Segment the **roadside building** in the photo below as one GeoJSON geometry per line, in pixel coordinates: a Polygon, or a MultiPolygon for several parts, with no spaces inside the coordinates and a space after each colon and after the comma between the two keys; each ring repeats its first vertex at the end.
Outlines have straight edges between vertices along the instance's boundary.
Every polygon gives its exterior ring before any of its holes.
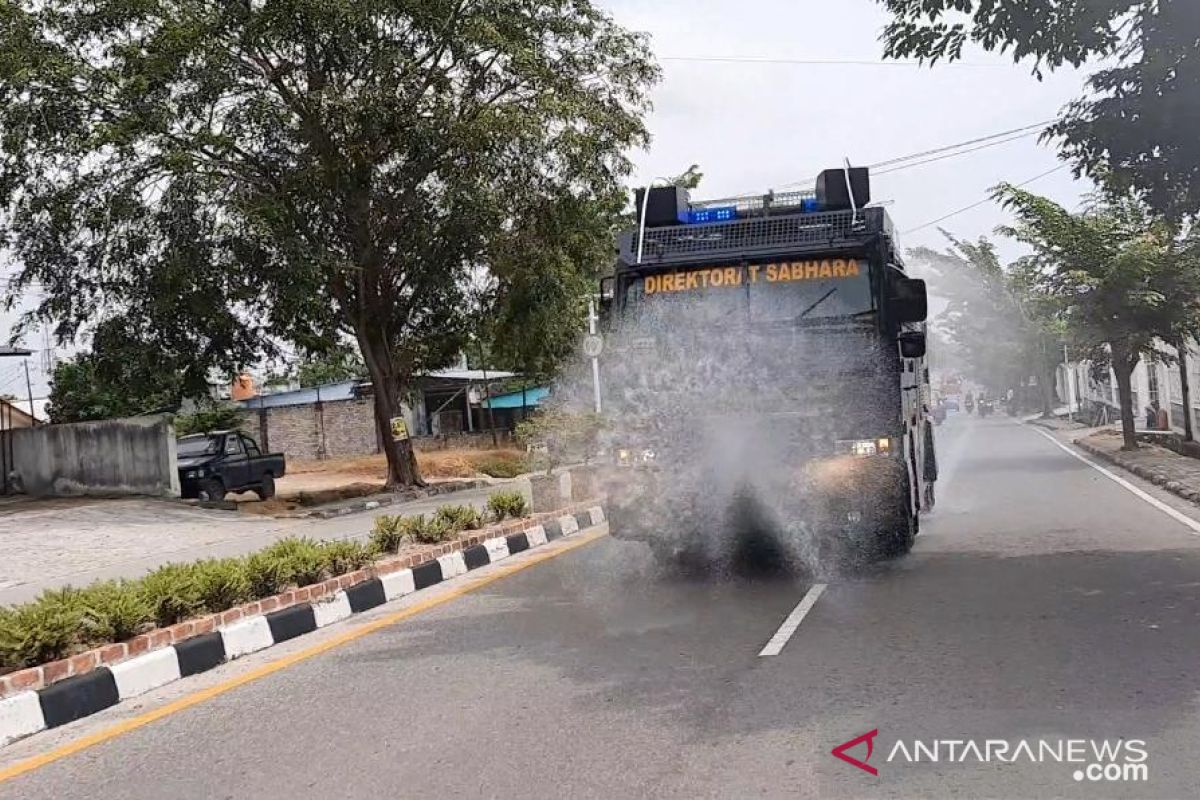
{"type": "MultiPolygon", "coordinates": [[[[1104,370],[1097,376],[1090,361],[1074,361],[1058,367],[1058,396],[1070,405],[1072,413],[1082,414],[1084,419],[1097,422],[1117,422],[1120,418],[1120,408],[1115,375],[1111,369],[1104,370]]],[[[1152,407],[1165,411],[1166,428],[1179,432],[1184,430],[1185,413],[1181,378],[1178,364],[1143,360],[1136,365],[1131,376],[1132,405],[1139,429],[1144,426],[1145,408],[1152,407]]],[[[1190,390],[1191,410],[1194,430],[1200,434],[1200,350],[1192,342],[1185,353],[1190,390]]],[[[1175,349],[1161,344],[1165,352],[1175,355],[1175,349]]]]}
{"type": "MultiPolygon", "coordinates": [[[[258,440],[264,450],[283,453],[292,458],[321,459],[366,455],[381,452],[379,428],[375,418],[372,383],[368,380],[349,380],[320,386],[258,394],[237,402],[245,411],[245,429],[258,440]]],[[[449,369],[418,377],[412,398],[401,406],[401,415],[416,447],[423,449],[459,444],[468,445],[476,440],[492,442],[487,413],[481,406],[485,383],[512,379],[513,373],[488,370],[449,369]]]]}
{"type": "Polygon", "coordinates": [[[496,429],[512,430],[521,421],[535,412],[550,395],[551,391],[549,387],[528,387],[523,391],[510,392],[494,396],[489,399],[484,399],[480,407],[491,411],[496,429]]]}
{"type": "Polygon", "coordinates": [[[41,424],[41,420],[30,414],[27,404],[0,399],[0,430],[6,430],[35,427],[36,425],[41,424]]]}

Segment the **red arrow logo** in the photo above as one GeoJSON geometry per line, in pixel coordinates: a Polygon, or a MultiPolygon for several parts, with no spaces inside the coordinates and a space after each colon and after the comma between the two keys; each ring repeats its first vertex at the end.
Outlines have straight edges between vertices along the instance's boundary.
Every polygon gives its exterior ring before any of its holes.
{"type": "Polygon", "coordinates": [[[839,745],[832,750],[832,755],[874,776],[878,776],[878,770],[867,763],[873,753],[873,740],[878,734],[878,729],[874,729],[851,740],[839,745]],[[867,746],[866,760],[861,761],[845,752],[865,742],[867,746]]]}

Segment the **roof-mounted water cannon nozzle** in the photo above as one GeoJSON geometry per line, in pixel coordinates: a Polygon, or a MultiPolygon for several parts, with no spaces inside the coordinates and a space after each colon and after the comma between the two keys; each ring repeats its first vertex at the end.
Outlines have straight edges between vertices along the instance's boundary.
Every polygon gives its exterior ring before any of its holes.
{"type": "Polygon", "coordinates": [[[867,167],[850,167],[824,170],[816,179],[816,204],[824,210],[839,210],[860,209],[871,202],[869,171],[867,167]]]}
{"type": "Polygon", "coordinates": [[[653,186],[648,188],[639,188],[635,190],[635,208],[643,219],[638,221],[647,228],[667,227],[687,222],[690,209],[690,197],[688,189],[680,186],[653,186]]]}

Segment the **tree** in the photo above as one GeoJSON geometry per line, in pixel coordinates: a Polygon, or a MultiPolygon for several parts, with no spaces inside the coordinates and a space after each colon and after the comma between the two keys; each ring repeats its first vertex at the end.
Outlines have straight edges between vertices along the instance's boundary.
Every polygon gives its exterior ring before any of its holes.
{"type": "Polygon", "coordinates": [[[1037,377],[1042,413],[1050,414],[1054,400],[1054,375],[1057,363],[1055,325],[1052,313],[1019,268],[1002,266],[993,244],[984,236],[975,242],[960,240],[943,230],[951,245],[944,253],[922,247],[909,251],[915,268],[932,273],[938,294],[948,299],[946,307],[931,323],[932,331],[945,337],[948,345],[958,351],[973,377],[997,394],[1023,384],[1032,375],[1037,377]]]}
{"type": "Polygon", "coordinates": [[[1034,253],[1023,260],[1024,267],[1046,296],[1055,298],[1068,331],[1101,364],[1105,351],[1115,374],[1120,398],[1124,449],[1136,449],[1131,373],[1140,359],[1168,357],[1158,345],[1163,341],[1175,341],[1181,328],[1193,324],[1200,300],[1200,259],[1180,257],[1171,226],[1154,220],[1138,199],[1096,199],[1084,213],[1073,214],[1051,201],[1010,185],[1002,185],[996,189],[996,197],[1017,216],[1017,223],[1001,231],[1030,246],[1034,253]]]}
{"type": "MultiPolygon", "coordinates": [[[[1194,441],[1190,380],[1187,358],[1188,342],[1200,339],[1200,312],[1196,311],[1194,302],[1185,302],[1173,306],[1174,335],[1170,342],[1175,350],[1181,389],[1181,399],[1183,407],[1184,441],[1194,441]]],[[[1200,230],[1193,226],[1177,243],[1173,243],[1172,254],[1177,264],[1172,274],[1179,285],[1168,287],[1168,296],[1174,298],[1187,298],[1187,292],[1193,288],[1189,286],[1191,277],[1200,267],[1200,230]]]]}
{"type": "Polygon", "coordinates": [[[144,370],[136,357],[124,361],[117,354],[88,351],[57,363],[51,381],[47,414],[52,423],[66,423],[107,419],[176,410],[184,395],[182,383],[177,373],[156,373],[144,370]]]}
{"type": "Polygon", "coordinates": [[[1091,58],[1106,58],[1116,63],[1090,77],[1091,96],[1070,103],[1063,118],[1050,128],[1047,135],[1062,141],[1063,153],[1075,163],[1077,174],[1085,173],[1123,193],[1130,188],[1158,213],[1177,219],[1200,211],[1200,141],[1193,133],[1200,125],[1200,62],[1195,57],[1196,42],[1200,39],[1200,4],[1191,0],[949,0],[880,0],[893,17],[883,33],[887,57],[915,57],[932,62],[959,59],[967,42],[1033,61],[1035,75],[1068,64],[1078,67],[1091,58]]]}
{"type": "Polygon", "coordinates": [[[359,356],[353,350],[343,347],[330,352],[312,357],[301,362],[296,369],[297,379],[301,387],[311,387],[363,377],[366,373],[366,368],[359,356]]]}
{"type": "Polygon", "coordinates": [[[604,418],[593,412],[576,413],[562,408],[542,408],[533,416],[520,422],[516,427],[515,438],[534,453],[533,462],[540,468],[545,468],[548,476],[558,464],[577,459],[587,463],[595,451],[598,439],[606,425],[604,418]]]}
{"type": "Polygon", "coordinates": [[[242,410],[236,405],[226,402],[209,402],[198,407],[194,413],[175,416],[174,427],[178,436],[221,430],[240,430],[246,421],[242,410]]]}
{"type": "Polygon", "coordinates": [[[38,313],[65,320],[60,335],[105,315],[133,315],[146,342],[193,340],[216,361],[247,363],[274,336],[314,351],[352,335],[369,373],[391,484],[420,482],[410,442],[393,440],[390,423],[416,374],[450,364],[462,345],[466,325],[461,310],[467,275],[488,266],[509,229],[562,204],[606,199],[630,170],[627,149],[646,143],[647,90],[658,74],[643,38],[622,29],[588,0],[401,3],[397,0],[225,2],[182,0],[170,3],[8,0],[0,10],[0,127],[5,133],[0,186],[18,262],[17,289],[39,283],[46,294],[38,313]],[[178,324],[189,319],[188,302],[222,324],[211,330],[178,324]]]}
{"type": "Polygon", "coordinates": [[[361,378],[367,374],[366,367],[353,347],[341,344],[332,346],[320,352],[305,354],[298,362],[267,373],[263,379],[263,386],[268,387],[285,387],[294,383],[304,388],[361,378]]]}
{"type": "Polygon", "coordinates": [[[601,202],[568,203],[545,209],[514,226],[498,243],[491,267],[495,282],[483,292],[482,336],[490,343],[487,349],[497,365],[520,373],[524,379],[544,383],[558,374],[565,360],[575,355],[585,326],[588,294],[594,291],[601,267],[608,266],[615,229],[624,198],[618,191],[601,202]]]}
{"type": "Polygon", "coordinates": [[[700,169],[698,164],[691,164],[689,168],[679,175],[674,177],[669,181],[670,185],[682,187],[691,190],[697,189],[705,174],[700,169]]]}

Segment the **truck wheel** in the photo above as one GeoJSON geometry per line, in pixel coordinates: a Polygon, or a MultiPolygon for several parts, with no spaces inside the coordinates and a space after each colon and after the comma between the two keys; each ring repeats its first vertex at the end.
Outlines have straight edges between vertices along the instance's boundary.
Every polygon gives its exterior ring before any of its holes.
{"type": "Polygon", "coordinates": [[[226,491],[222,483],[219,479],[212,478],[203,480],[199,484],[197,494],[198,499],[205,501],[220,501],[225,499],[226,491]]]}
{"type": "Polygon", "coordinates": [[[263,476],[260,486],[254,491],[261,500],[267,500],[275,495],[275,485],[273,476],[268,473],[263,476]]]}
{"type": "Polygon", "coordinates": [[[889,529],[882,532],[880,538],[880,556],[884,559],[891,559],[900,557],[907,554],[913,546],[917,530],[917,521],[914,515],[901,512],[889,529]]]}
{"type": "Polygon", "coordinates": [[[911,510],[909,484],[905,479],[895,512],[883,530],[879,531],[878,546],[879,557],[886,560],[900,557],[908,553],[911,549],[918,531],[919,521],[918,515],[911,510]]]}

